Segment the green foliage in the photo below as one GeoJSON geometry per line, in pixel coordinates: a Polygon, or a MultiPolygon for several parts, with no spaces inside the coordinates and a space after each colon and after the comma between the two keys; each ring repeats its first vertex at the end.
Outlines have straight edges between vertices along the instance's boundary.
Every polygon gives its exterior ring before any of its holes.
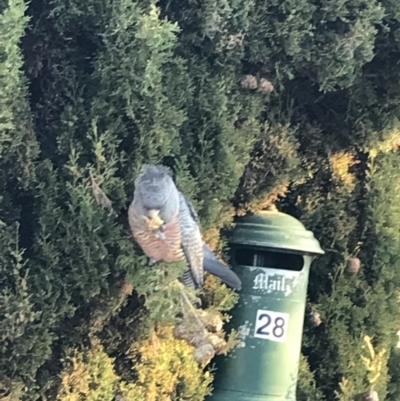
{"type": "Polygon", "coordinates": [[[274,1],[266,3],[259,2],[252,13],[247,47],[249,56],[249,61],[255,64],[261,62],[265,64],[263,69],[279,79],[292,79],[299,76],[307,77],[318,85],[320,90],[327,91],[351,86],[361,74],[363,66],[373,58],[374,43],[377,32],[376,24],[380,22],[384,15],[384,9],[378,1],[342,1],[335,3],[328,1],[323,1],[319,3],[304,0],[296,3],[296,7],[289,1],[274,1]]]}
{"type": "Polygon", "coordinates": [[[309,326],[306,330],[305,349],[313,366],[319,367],[315,372],[317,382],[324,382],[321,388],[326,395],[335,390],[338,399],[347,400],[355,394],[371,389],[376,390],[381,397],[385,396],[390,375],[387,364],[395,333],[398,329],[399,322],[397,317],[398,303],[396,290],[398,234],[396,215],[398,207],[396,201],[398,188],[393,183],[393,177],[398,176],[397,159],[395,135],[377,132],[377,136],[385,140],[374,140],[374,147],[369,149],[371,157],[368,164],[362,163],[363,175],[356,169],[353,157],[341,151],[330,157],[329,167],[332,185],[327,197],[321,195],[314,197],[312,201],[299,204],[303,214],[301,219],[313,228],[326,243],[325,247],[329,252],[320,260],[311,277],[310,290],[311,306],[321,314],[323,323],[318,332],[309,326]],[[348,270],[349,259],[358,255],[362,263],[362,271],[352,275],[348,270]],[[359,176],[364,177],[364,181],[356,183],[359,176]],[[365,205],[361,210],[360,201],[365,205]],[[324,224],[320,224],[320,219],[324,219],[324,224]],[[373,338],[369,344],[367,338],[373,338]],[[341,384],[337,390],[337,381],[341,384]]]}
{"type": "MultiPolygon", "coordinates": [[[[23,235],[30,223],[21,221],[21,199],[26,191],[33,187],[35,176],[34,161],[38,154],[38,146],[32,127],[27,92],[27,82],[22,72],[23,60],[19,45],[29,19],[24,16],[27,6],[21,1],[11,1],[1,7],[0,22],[0,169],[0,268],[1,275],[0,284],[1,325],[0,334],[2,344],[0,358],[1,381],[6,393],[13,394],[17,399],[21,384],[20,380],[10,381],[21,367],[27,364],[28,354],[32,360],[39,358],[43,364],[46,357],[42,352],[46,345],[46,338],[38,342],[41,313],[37,308],[28,285],[30,278],[29,264],[21,242],[25,239],[23,235]]],[[[34,362],[33,368],[29,368],[30,374],[35,375],[37,366],[34,362]]]]}
{"type": "Polygon", "coordinates": [[[399,286],[400,259],[397,251],[400,243],[400,232],[397,217],[400,213],[400,207],[396,200],[400,194],[400,188],[393,178],[398,177],[400,173],[397,161],[397,153],[390,152],[371,157],[369,169],[369,183],[370,195],[368,205],[369,211],[368,218],[368,236],[366,242],[366,257],[369,261],[366,273],[368,282],[374,289],[375,295],[371,301],[375,304],[377,315],[381,323],[375,326],[375,333],[387,343],[394,345],[393,341],[394,333],[398,330],[399,320],[396,312],[398,308],[397,290],[399,286]],[[370,243],[373,239],[375,247],[370,243]]]}
{"type": "MultiPolygon", "coordinates": [[[[21,0],[9,0],[0,6],[0,293],[1,319],[0,386],[11,400],[110,400],[121,398],[154,401],[203,400],[210,389],[213,374],[193,360],[193,347],[173,337],[173,326],[182,307],[182,288],[175,283],[183,264],[162,264],[149,268],[147,259],[130,236],[126,218],[135,178],[142,164],[163,162],[173,167],[178,187],[193,201],[200,217],[206,241],[223,257],[224,241],[220,239],[220,230],[231,223],[236,215],[277,204],[279,208],[300,218],[307,228],[313,230],[327,253],[312,265],[307,310],[318,312],[322,322],[318,327],[306,321],[298,385],[299,400],[349,399],[355,394],[374,388],[382,399],[398,400],[398,356],[394,347],[399,326],[398,309],[400,227],[399,190],[399,95],[400,15],[398,2],[389,0],[291,1],[220,0],[216,1],[59,0],[31,2],[28,8],[21,0]],[[269,94],[241,85],[244,73],[271,81],[275,89],[269,94]],[[361,262],[361,271],[350,273],[347,263],[357,256],[361,262]]],[[[226,322],[238,296],[209,275],[201,295],[207,310],[221,312],[226,322]]]]}
{"type": "Polygon", "coordinates": [[[300,361],[298,380],[297,393],[297,398],[300,401],[318,401],[323,399],[323,396],[320,390],[316,388],[316,385],[313,373],[310,370],[309,364],[307,363],[306,359],[302,354],[300,361]]]}
{"type": "Polygon", "coordinates": [[[390,401],[398,401],[400,398],[399,393],[400,395],[400,380],[399,382],[400,374],[400,352],[397,348],[391,352],[391,356],[389,362],[389,369],[391,376],[388,386],[388,393],[386,399],[390,401]]]}
{"type": "Polygon", "coordinates": [[[179,399],[201,400],[209,393],[210,374],[201,375],[201,369],[193,359],[191,353],[190,346],[183,341],[173,339],[171,328],[160,330],[157,336],[154,331],[150,340],[140,341],[129,351],[129,355],[135,363],[138,375],[137,380],[133,383],[129,383],[121,379],[114,370],[114,360],[108,356],[98,340],[94,339],[91,347],[80,352],[73,350],[69,350],[64,361],[65,369],[61,378],[61,385],[56,400],[61,401],[97,400],[112,401],[116,395],[123,399],[158,401],[176,399],[179,393],[179,399]]]}
{"type": "MultiPolygon", "coordinates": [[[[184,62],[179,58],[172,57],[178,30],[177,25],[159,19],[159,10],[152,4],[147,11],[137,4],[124,1],[113,2],[106,30],[102,34],[104,38],[103,45],[95,64],[94,78],[100,86],[93,103],[93,113],[102,117],[101,123],[108,125],[110,131],[122,138],[127,137],[134,147],[134,151],[126,157],[136,168],[131,174],[138,169],[143,162],[158,162],[163,155],[174,154],[179,147],[179,130],[186,116],[176,99],[183,99],[187,83],[184,62]]],[[[132,175],[128,178],[133,179],[132,175]]]]}
{"type": "Polygon", "coordinates": [[[2,372],[15,372],[27,363],[28,355],[33,360],[38,357],[45,346],[38,338],[32,338],[37,326],[40,325],[41,312],[37,310],[36,306],[33,301],[32,293],[29,291],[27,283],[29,272],[26,268],[26,264],[23,253],[19,248],[18,241],[18,225],[6,227],[4,223],[0,222],[1,226],[0,237],[1,244],[5,246],[0,258],[1,284],[0,300],[2,325],[0,330],[1,348],[1,356],[0,363],[2,367],[2,372]],[[29,343],[25,340],[29,337],[32,339],[29,343]]]}
{"type": "Polygon", "coordinates": [[[171,326],[154,332],[149,341],[139,342],[132,347],[130,351],[130,356],[135,363],[138,370],[138,379],[132,386],[126,388],[126,395],[131,396],[131,389],[135,390],[134,395],[138,394],[138,388],[141,389],[141,395],[145,394],[146,399],[150,401],[159,401],[179,399],[190,399],[196,401],[203,400],[208,393],[211,380],[211,376],[209,372],[203,372],[202,367],[197,364],[193,359],[190,346],[185,342],[181,340],[177,340],[173,338],[171,326]]]}
{"type": "Polygon", "coordinates": [[[81,353],[71,350],[64,362],[66,368],[61,378],[62,383],[56,400],[70,401],[86,399],[92,401],[98,400],[105,401],[111,401],[114,397],[114,395],[118,389],[118,378],[113,369],[113,361],[102,349],[101,345],[94,344],[91,349],[85,352],[81,353]]]}
{"type": "Polygon", "coordinates": [[[16,184],[26,187],[34,174],[34,169],[32,163],[38,153],[38,149],[31,123],[31,118],[27,96],[27,82],[21,70],[23,62],[19,45],[28,21],[25,15],[26,6],[23,1],[14,0],[0,13],[0,123],[0,160],[2,171],[0,184],[2,188],[5,182],[14,178],[16,184]]]}
{"type": "Polygon", "coordinates": [[[300,158],[298,152],[298,143],[291,129],[288,125],[284,126],[278,124],[270,126],[267,122],[259,133],[259,139],[253,149],[251,160],[247,165],[241,180],[241,183],[236,194],[236,199],[240,202],[240,206],[245,209],[252,211],[266,207],[275,202],[279,195],[284,195],[290,185],[296,182],[301,176],[301,172],[300,158]]]}

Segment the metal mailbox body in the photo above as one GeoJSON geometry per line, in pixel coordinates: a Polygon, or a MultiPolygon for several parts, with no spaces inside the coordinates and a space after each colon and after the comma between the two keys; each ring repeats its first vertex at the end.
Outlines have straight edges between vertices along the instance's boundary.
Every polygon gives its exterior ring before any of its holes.
{"type": "Polygon", "coordinates": [[[303,224],[292,216],[275,211],[266,211],[239,219],[230,238],[232,268],[242,280],[242,288],[238,303],[231,312],[232,318],[229,327],[239,331],[240,344],[226,356],[221,356],[216,359],[217,369],[213,394],[209,399],[213,401],[294,401],[296,396],[296,389],[309,272],[311,263],[315,255],[324,253],[312,232],[306,230],[303,224]]]}

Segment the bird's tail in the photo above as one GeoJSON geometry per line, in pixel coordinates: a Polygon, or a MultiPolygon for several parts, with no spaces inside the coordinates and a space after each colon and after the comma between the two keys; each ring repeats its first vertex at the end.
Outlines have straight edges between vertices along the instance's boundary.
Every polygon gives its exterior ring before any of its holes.
{"type": "Polygon", "coordinates": [[[204,257],[203,264],[204,270],[218,277],[222,281],[229,286],[240,291],[242,284],[239,278],[231,269],[220,262],[218,260],[214,254],[208,246],[204,242],[203,244],[204,257]]]}

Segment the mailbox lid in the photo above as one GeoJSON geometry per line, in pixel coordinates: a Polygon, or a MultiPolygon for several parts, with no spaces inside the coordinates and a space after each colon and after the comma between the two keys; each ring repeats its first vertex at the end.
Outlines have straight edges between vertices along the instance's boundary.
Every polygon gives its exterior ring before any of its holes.
{"type": "Polygon", "coordinates": [[[312,231],[307,230],[301,222],[288,214],[273,210],[274,211],[262,211],[255,214],[242,217],[237,220],[235,227],[229,239],[229,243],[253,246],[264,247],[291,251],[308,254],[323,254],[325,253],[312,231]]]}

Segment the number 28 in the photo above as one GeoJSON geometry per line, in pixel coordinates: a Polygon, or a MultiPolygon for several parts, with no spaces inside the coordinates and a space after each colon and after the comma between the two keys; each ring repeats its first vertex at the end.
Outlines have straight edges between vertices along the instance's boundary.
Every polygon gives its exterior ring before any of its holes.
{"type": "Polygon", "coordinates": [[[285,342],[287,334],[289,321],[289,315],[288,313],[265,310],[258,310],[255,325],[255,329],[254,336],[259,338],[272,341],[285,342]]]}
{"type": "MultiPolygon", "coordinates": [[[[284,331],[285,320],[281,317],[276,317],[274,320],[274,325],[272,329],[272,332],[273,336],[279,338],[283,336],[285,332],[284,331]]],[[[266,317],[267,321],[264,325],[263,325],[258,328],[256,332],[256,334],[269,336],[270,332],[269,331],[265,331],[270,325],[272,321],[272,319],[270,315],[266,313],[264,313],[259,315],[258,320],[261,321],[265,319],[266,317]]]]}

